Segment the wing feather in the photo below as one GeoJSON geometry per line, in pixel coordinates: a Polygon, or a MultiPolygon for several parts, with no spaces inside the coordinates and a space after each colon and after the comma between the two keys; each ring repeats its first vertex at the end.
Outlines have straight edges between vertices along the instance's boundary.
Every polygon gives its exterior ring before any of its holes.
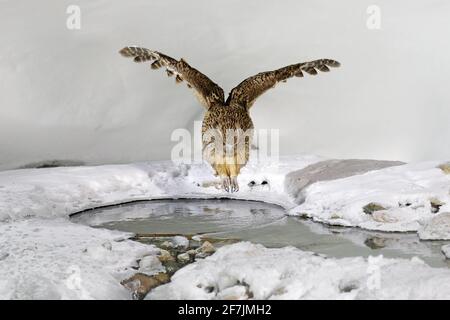
{"type": "Polygon", "coordinates": [[[221,87],[216,84],[205,75],[189,65],[185,60],[181,59],[179,61],[159,52],[136,46],[123,47],[119,52],[123,56],[133,58],[134,62],[140,63],[150,61],[148,62],[154,61],[150,64],[152,69],[158,69],[164,66],[169,77],[175,75],[176,84],[186,80],[189,88],[193,88],[199,101],[207,108],[216,103],[224,104],[224,93],[221,87]]]}
{"type": "Polygon", "coordinates": [[[233,103],[241,105],[247,108],[251,107],[257,98],[269,89],[274,87],[279,82],[286,82],[287,79],[293,77],[303,77],[305,72],[311,75],[317,75],[317,71],[328,72],[330,71],[330,67],[339,67],[340,63],[334,60],[328,59],[321,59],[318,60],[290,65],[273,71],[263,72],[248,78],[243,81],[237,86],[231,90],[227,100],[227,104],[233,103]]]}

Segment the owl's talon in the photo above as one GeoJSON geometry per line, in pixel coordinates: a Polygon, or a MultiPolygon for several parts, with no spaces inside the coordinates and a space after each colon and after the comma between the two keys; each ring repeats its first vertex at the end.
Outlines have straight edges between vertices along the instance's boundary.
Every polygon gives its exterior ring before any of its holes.
{"type": "Polygon", "coordinates": [[[232,192],[230,191],[231,189],[231,182],[229,177],[225,176],[226,177],[222,177],[222,185],[223,189],[227,192],[232,192]]]}
{"type": "Polygon", "coordinates": [[[233,190],[230,192],[238,192],[239,190],[239,186],[237,181],[237,177],[231,177],[231,188],[232,186],[231,190],[233,190]]]}

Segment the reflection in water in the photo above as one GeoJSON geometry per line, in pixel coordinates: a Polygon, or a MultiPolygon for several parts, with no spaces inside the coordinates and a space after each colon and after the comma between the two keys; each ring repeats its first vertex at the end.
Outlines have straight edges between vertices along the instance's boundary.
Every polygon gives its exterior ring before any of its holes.
{"type": "Polygon", "coordinates": [[[271,247],[294,246],[301,249],[336,257],[383,255],[387,257],[397,257],[410,258],[417,255],[432,266],[450,266],[450,262],[445,260],[440,249],[445,242],[438,241],[428,242],[419,241],[417,235],[412,233],[394,233],[372,232],[354,228],[332,227],[295,217],[289,217],[285,215],[285,211],[279,206],[258,202],[234,200],[157,200],[120,205],[97,209],[76,215],[72,219],[77,222],[89,225],[143,234],[206,234],[210,237],[245,240],[271,247]]]}

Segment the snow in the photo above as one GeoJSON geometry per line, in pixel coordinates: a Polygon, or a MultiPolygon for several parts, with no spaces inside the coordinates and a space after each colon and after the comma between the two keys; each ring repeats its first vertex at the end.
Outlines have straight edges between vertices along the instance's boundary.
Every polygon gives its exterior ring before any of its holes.
{"type": "Polygon", "coordinates": [[[425,226],[419,230],[419,237],[423,240],[450,240],[450,212],[444,212],[446,213],[441,213],[429,220],[425,226]]]}
{"type": "Polygon", "coordinates": [[[396,166],[349,177],[330,181],[321,181],[313,184],[304,191],[305,202],[290,211],[291,214],[303,214],[311,217],[316,221],[324,222],[329,224],[347,226],[355,226],[370,230],[393,231],[418,231],[424,223],[434,216],[431,204],[431,199],[438,199],[444,204],[439,210],[444,213],[450,206],[450,176],[445,174],[437,166],[442,162],[436,161],[407,164],[400,166],[396,166]],[[363,207],[371,203],[380,204],[385,210],[376,211],[371,214],[364,214],[363,207]]]}
{"type": "MultiPolygon", "coordinates": [[[[419,236],[425,239],[431,234],[436,238],[447,237],[449,229],[446,223],[450,209],[450,176],[437,167],[443,162],[436,161],[405,164],[367,160],[328,160],[317,156],[304,155],[293,157],[282,157],[278,163],[249,163],[239,176],[240,192],[229,194],[215,187],[211,169],[206,165],[183,165],[165,161],[117,165],[14,170],[0,172],[0,298],[9,299],[33,298],[90,299],[130,298],[130,293],[119,284],[136,270],[148,274],[158,273],[163,269],[154,256],[158,251],[155,247],[126,240],[131,234],[93,228],[76,224],[67,219],[71,214],[90,208],[138,200],[177,198],[226,198],[261,201],[282,205],[290,215],[305,215],[323,223],[383,231],[419,231],[419,236]],[[383,210],[365,213],[363,207],[370,203],[378,203],[383,210]]],[[[182,298],[224,298],[232,296],[244,297],[250,293],[243,287],[243,281],[249,285],[254,298],[422,298],[448,298],[448,270],[434,269],[417,260],[380,259],[383,281],[382,290],[369,291],[365,284],[370,263],[363,259],[325,259],[292,248],[270,249],[247,244],[225,248],[204,262],[198,262],[178,272],[173,283],[156,290],[152,298],[170,296],[182,298]],[[205,288],[212,284],[218,289],[211,293],[195,286],[200,279],[205,288]],[[346,290],[354,285],[358,289],[346,290]]],[[[184,245],[186,238],[175,238],[174,245],[184,245]]],[[[448,255],[448,247],[443,247],[442,251],[448,255]]]]}
{"type": "Polygon", "coordinates": [[[176,236],[171,239],[172,241],[173,246],[176,248],[180,247],[183,248],[187,248],[189,245],[189,241],[186,237],[180,236],[176,236]]]}
{"type": "Polygon", "coordinates": [[[450,245],[446,245],[442,246],[442,251],[447,259],[450,259],[450,245]]]}
{"type": "MultiPolygon", "coordinates": [[[[226,192],[218,190],[213,186],[203,187],[204,182],[213,181],[212,169],[207,165],[176,165],[168,161],[122,165],[111,165],[88,167],[75,167],[36,169],[25,169],[0,172],[0,220],[16,219],[22,217],[36,216],[41,217],[56,217],[67,216],[76,212],[95,207],[137,200],[171,198],[205,198],[229,196],[226,192]]],[[[283,192],[284,176],[290,171],[302,168],[321,159],[315,156],[300,156],[285,159],[278,164],[269,163],[260,165],[250,164],[244,169],[239,179],[242,191],[231,196],[235,198],[259,200],[284,205],[291,204],[290,197],[283,192]],[[270,177],[270,185],[266,187],[257,185],[262,181],[270,177]],[[247,184],[251,180],[256,181],[257,186],[251,189],[247,184]]]]}
{"type": "MultiPolygon", "coordinates": [[[[157,248],[129,240],[130,234],[102,229],[96,229],[72,223],[64,219],[39,219],[33,218],[18,221],[0,224],[0,291],[0,299],[130,299],[130,293],[119,282],[137,272],[131,267],[138,267],[137,260],[143,257],[151,257],[160,252],[157,248]]],[[[149,272],[149,267],[146,263],[144,271],[149,272]]],[[[156,265],[155,272],[159,271],[156,265]]]]}
{"type": "Polygon", "coordinates": [[[327,160],[317,156],[282,157],[278,163],[272,162],[262,163],[250,162],[239,177],[240,192],[229,194],[216,188],[210,167],[205,164],[184,165],[166,161],[119,165],[16,170],[0,172],[0,220],[5,221],[28,217],[66,217],[76,212],[95,207],[138,200],[172,198],[229,198],[261,201],[281,205],[292,215],[306,215],[317,221],[335,225],[354,226],[370,230],[391,231],[418,231],[427,221],[450,209],[450,176],[437,167],[443,161],[422,162],[403,165],[393,162],[375,162],[371,160],[327,160]],[[364,206],[374,202],[384,209],[364,214],[364,206]],[[431,201],[440,203],[437,214],[431,201]],[[257,183],[253,186],[249,185],[250,180],[257,183]],[[268,185],[261,185],[261,181],[267,181],[268,185]],[[337,178],[328,181],[329,176],[337,178]]]}
{"type": "Polygon", "coordinates": [[[450,299],[450,269],[431,268],[418,258],[406,259],[386,259],[381,256],[365,259],[361,257],[336,259],[320,256],[291,247],[272,249],[246,242],[221,247],[215,254],[203,260],[198,261],[176,272],[171,282],[157,288],[150,292],[146,299],[301,299],[450,299]]]}

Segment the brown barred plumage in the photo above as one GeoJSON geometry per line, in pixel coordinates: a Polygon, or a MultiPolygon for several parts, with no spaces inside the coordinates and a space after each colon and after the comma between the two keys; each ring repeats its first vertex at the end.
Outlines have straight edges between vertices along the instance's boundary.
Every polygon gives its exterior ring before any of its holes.
{"type": "Polygon", "coordinates": [[[119,51],[125,57],[131,57],[137,63],[152,61],[151,69],[158,69],[164,66],[169,77],[174,75],[177,83],[186,81],[188,87],[193,89],[200,102],[207,110],[203,120],[202,130],[204,158],[208,161],[222,179],[223,188],[230,192],[238,191],[237,177],[241,168],[248,162],[253,130],[253,124],[248,111],[257,98],[269,89],[275,87],[278,82],[285,82],[292,77],[303,77],[305,72],[311,75],[317,75],[317,71],[329,72],[331,67],[340,67],[339,62],[329,59],[323,59],[290,65],[273,71],[263,72],[248,78],[232,89],[225,102],[223,89],[206,76],[191,66],[183,58],[178,61],[159,52],[135,46],[128,46],[119,51]],[[223,147],[224,153],[217,152],[217,140],[223,147]],[[226,134],[230,130],[234,130],[234,136],[226,134]],[[231,136],[231,140],[226,139],[231,136]]]}

